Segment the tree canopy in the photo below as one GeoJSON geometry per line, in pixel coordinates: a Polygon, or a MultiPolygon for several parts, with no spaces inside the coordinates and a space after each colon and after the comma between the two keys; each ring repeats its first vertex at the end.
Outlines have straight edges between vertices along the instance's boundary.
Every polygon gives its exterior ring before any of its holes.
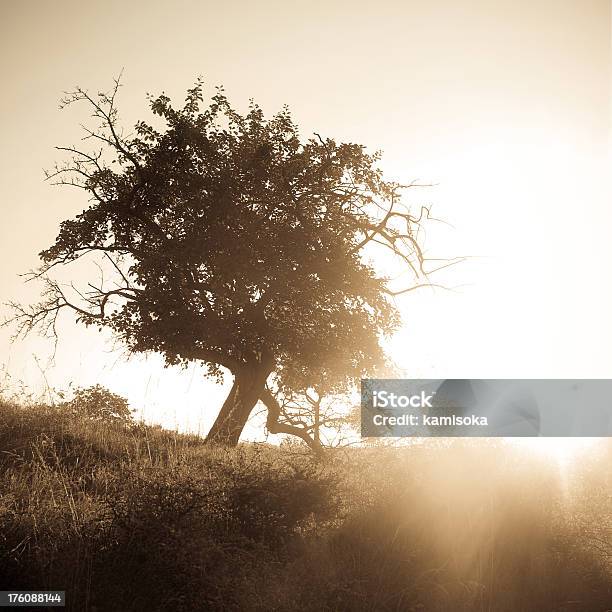
{"type": "Polygon", "coordinates": [[[93,147],[57,147],[70,158],[47,174],[54,183],[78,188],[89,194],[89,206],[73,219],[63,221],[55,243],[40,253],[42,267],[31,274],[47,283],[41,303],[30,306],[14,305],[22,333],[40,326],[53,333],[58,315],[64,310],[73,311],[81,323],[109,328],[132,352],[159,352],[169,364],[204,363],[209,376],[219,378],[226,369],[235,377],[233,387],[209,436],[212,441],[235,444],[254,405],[261,399],[269,408],[268,429],[306,436],[292,425],[280,426],[272,392],[299,392],[318,385],[325,392],[339,392],[363,376],[381,373],[387,362],[380,340],[396,330],[401,320],[391,297],[428,283],[418,229],[429,211],[422,207],[416,216],[401,201],[402,184],[386,181],[377,165],[380,154],[369,154],[363,146],[314,135],[304,139],[286,106],[269,120],[252,100],[244,115],[235,110],[220,87],[205,105],[203,82],[198,80],[180,109],[165,95],[148,98],[155,120],[139,121],[127,136],[119,126],[117,105],[118,79],[110,92],[93,95],[80,88],[67,95],[64,104],[85,103],[92,109],[94,125],[86,128],[85,141],[93,147]],[[72,292],[52,277],[53,268],[71,265],[88,256],[105,262],[106,276],[72,292]],[[393,288],[389,278],[376,267],[373,248],[385,249],[403,264],[412,277],[406,286],[393,288]]]}

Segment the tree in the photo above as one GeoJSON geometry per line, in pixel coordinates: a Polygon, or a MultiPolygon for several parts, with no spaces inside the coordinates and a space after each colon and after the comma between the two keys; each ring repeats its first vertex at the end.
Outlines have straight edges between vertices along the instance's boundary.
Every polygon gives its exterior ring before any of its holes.
{"type": "Polygon", "coordinates": [[[290,390],[274,392],[268,387],[263,394],[269,407],[268,412],[269,429],[280,430],[281,434],[286,427],[286,432],[298,437],[316,453],[327,447],[338,447],[353,443],[355,431],[358,430],[360,412],[358,408],[345,393],[326,395],[314,387],[294,392],[290,390]]]}
{"type": "Polygon", "coordinates": [[[204,109],[202,80],[189,90],[183,108],[175,109],[166,95],[148,98],[158,127],[140,120],[128,136],[119,127],[117,105],[118,79],[110,92],[93,95],[80,88],[68,94],[62,104],[86,103],[92,111],[94,126],[85,128],[84,141],[93,147],[56,147],[70,158],[46,175],[56,184],[74,187],[90,195],[89,206],[75,218],[62,222],[55,244],[40,253],[43,266],[29,274],[45,283],[42,302],[29,306],[14,305],[19,335],[37,328],[55,335],[57,318],[64,310],[75,312],[78,322],[110,329],[132,352],[160,352],[168,364],[205,363],[207,376],[218,379],[229,370],[234,383],[207,438],[212,442],[235,445],[249,416],[259,399],[269,408],[268,428],[271,433],[304,433],[281,422],[268,385],[298,393],[310,387],[312,379],[323,380],[331,393],[340,391],[363,376],[382,372],[387,361],[380,340],[398,327],[400,318],[391,297],[429,283],[417,232],[430,210],[422,207],[417,217],[400,201],[403,185],[386,181],[377,166],[379,154],[368,154],[363,146],[314,135],[303,141],[286,106],[269,120],[252,100],[245,115],[234,110],[220,87],[204,109]],[[82,287],[61,284],[52,273],[59,267],[69,267],[86,258],[96,258],[104,274],[82,287]],[[399,260],[415,279],[407,287],[393,289],[389,278],[377,271],[372,254],[379,247],[399,260]]]}

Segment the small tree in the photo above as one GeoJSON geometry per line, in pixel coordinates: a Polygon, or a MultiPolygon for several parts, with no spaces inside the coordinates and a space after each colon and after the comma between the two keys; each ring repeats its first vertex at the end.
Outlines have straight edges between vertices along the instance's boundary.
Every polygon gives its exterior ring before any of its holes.
{"type": "Polygon", "coordinates": [[[314,388],[298,391],[274,392],[267,388],[264,392],[264,397],[268,407],[268,428],[280,433],[288,433],[298,437],[314,451],[319,451],[326,447],[336,447],[350,444],[354,439],[354,434],[358,427],[358,414],[346,394],[327,395],[314,388]]]}
{"type": "Polygon", "coordinates": [[[339,392],[363,376],[382,372],[387,362],[379,340],[399,327],[399,315],[390,297],[429,283],[417,232],[428,211],[424,207],[416,217],[401,202],[400,192],[407,186],[385,181],[376,164],[380,156],[368,154],[362,146],[317,136],[302,140],[287,107],[268,120],[253,101],[245,115],[236,112],[220,88],[204,109],[202,82],[189,89],[184,106],[177,110],[165,94],[150,100],[151,111],[164,123],[160,130],[140,120],[132,135],[124,135],[118,124],[116,100],[118,80],[111,92],[92,95],[80,88],[66,96],[64,104],[85,103],[91,108],[95,125],[86,129],[85,140],[98,146],[88,150],[74,146],[58,148],[72,157],[47,175],[57,183],[80,189],[90,196],[90,205],[74,219],[62,222],[56,242],[40,254],[43,264],[31,277],[45,279],[44,300],[28,308],[15,304],[20,334],[40,326],[54,335],[58,314],[71,310],[82,324],[109,328],[133,352],[160,352],[169,364],[205,363],[208,376],[219,379],[227,369],[235,381],[208,436],[209,441],[235,445],[255,404],[261,400],[269,407],[268,430],[303,435],[288,424],[279,425],[278,412],[266,385],[272,376],[278,389],[307,390],[312,379],[324,379],[330,391],[339,392]],[[105,264],[105,277],[82,288],[62,286],[51,274],[52,270],[92,257],[105,264]],[[376,269],[370,256],[375,248],[384,249],[402,263],[413,278],[406,286],[394,288],[388,277],[376,269]]]}
{"type": "Polygon", "coordinates": [[[76,417],[85,417],[92,420],[107,422],[115,422],[128,423],[133,421],[133,416],[126,399],[114,393],[99,384],[88,388],[78,388],[75,392],[72,400],[60,404],[60,409],[69,413],[76,417]]]}

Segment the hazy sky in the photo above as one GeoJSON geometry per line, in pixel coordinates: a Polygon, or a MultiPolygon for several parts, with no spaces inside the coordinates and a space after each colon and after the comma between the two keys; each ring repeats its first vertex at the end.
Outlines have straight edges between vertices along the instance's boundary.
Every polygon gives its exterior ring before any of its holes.
{"type": "MultiPolygon", "coordinates": [[[[415,377],[612,377],[612,213],[609,178],[610,80],[610,3],[606,0],[475,0],[280,2],[10,2],[0,1],[0,63],[2,71],[0,173],[0,284],[2,301],[35,299],[36,287],[24,287],[16,275],[38,264],[36,254],[53,242],[60,221],[75,215],[85,206],[83,194],[45,184],[42,171],[62,157],[52,147],[78,142],[80,121],[88,119],[76,110],[57,110],[62,92],[76,85],[102,90],[124,69],[120,105],[126,126],[147,114],[145,94],[164,91],[179,101],[199,73],[211,86],[222,83],[238,108],[254,97],[269,114],[289,103],[305,137],[313,131],[385,151],[382,166],[393,177],[437,183],[436,187],[414,193],[412,201],[433,203],[433,213],[454,225],[429,234],[431,255],[478,255],[443,278],[454,291],[427,290],[398,300],[407,325],[391,346],[393,357],[415,377]]],[[[224,393],[202,381],[197,367],[185,372],[163,371],[157,358],[126,363],[95,333],[66,324],[54,366],[46,370],[50,384],[61,387],[99,382],[124,395],[149,418],[185,428],[208,427],[224,393]]],[[[1,360],[14,376],[36,386],[43,381],[33,354],[44,368],[53,346],[34,339],[10,347],[6,330],[0,331],[1,360]]]]}

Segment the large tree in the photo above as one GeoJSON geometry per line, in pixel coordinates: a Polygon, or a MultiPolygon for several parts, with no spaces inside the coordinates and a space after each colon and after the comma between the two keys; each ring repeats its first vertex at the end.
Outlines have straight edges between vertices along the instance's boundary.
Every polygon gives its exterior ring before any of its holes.
{"type": "Polygon", "coordinates": [[[73,311],[81,323],[108,328],[133,352],[159,352],[168,364],[205,363],[208,376],[219,378],[229,370],[234,383],[208,436],[210,441],[235,445],[256,403],[260,400],[270,409],[266,427],[273,433],[293,433],[306,438],[304,429],[280,419],[279,393],[305,391],[315,381],[324,381],[326,392],[337,392],[365,375],[376,375],[386,363],[380,339],[396,330],[400,319],[391,297],[428,282],[417,234],[427,208],[414,215],[401,202],[402,185],[385,180],[377,166],[378,154],[370,154],[361,146],[315,135],[302,139],[287,107],[268,120],[253,101],[244,115],[234,109],[220,88],[205,106],[201,80],[189,90],[183,107],[176,109],[165,94],[149,100],[154,119],[136,124],[133,133],[126,135],[119,125],[116,103],[119,81],[108,93],[91,94],[80,88],[67,95],[64,104],[85,103],[92,109],[93,125],[85,128],[85,146],[57,147],[69,157],[47,175],[56,183],[82,189],[90,196],[88,207],[73,219],[62,222],[55,244],[40,253],[42,266],[31,275],[46,282],[42,301],[31,306],[14,305],[22,333],[40,327],[55,332],[58,315],[64,310],[73,311]],[[106,277],[70,289],[54,278],[55,269],[92,257],[105,263],[106,277]],[[406,286],[393,289],[388,277],[375,268],[374,246],[387,251],[404,264],[413,278],[406,286]]]}

